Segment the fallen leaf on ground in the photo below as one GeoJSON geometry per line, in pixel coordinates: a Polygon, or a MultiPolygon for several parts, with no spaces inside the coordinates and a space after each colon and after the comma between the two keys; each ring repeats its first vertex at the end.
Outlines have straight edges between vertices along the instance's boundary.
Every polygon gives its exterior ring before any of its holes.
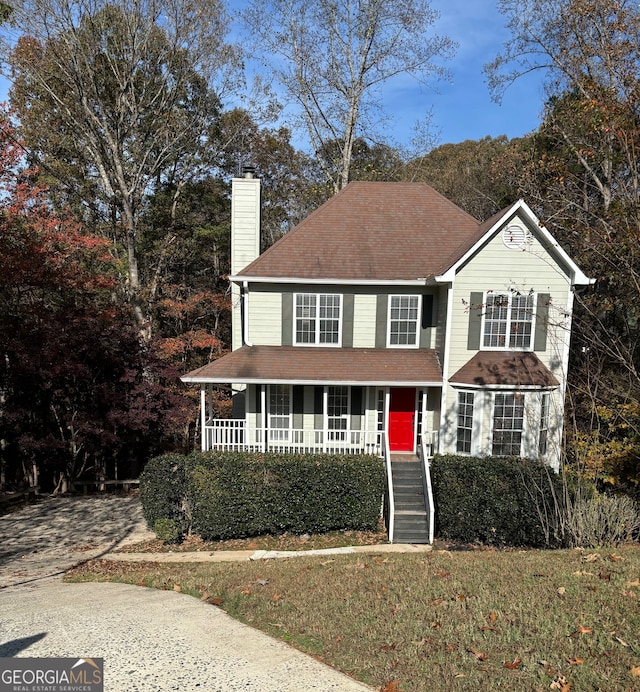
{"type": "Polygon", "coordinates": [[[380,649],[386,652],[392,651],[396,649],[397,645],[397,643],[393,642],[395,643],[380,645],[380,649]]]}
{"type": "Polygon", "coordinates": [[[274,594],[272,597],[272,602],[276,602],[276,603],[281,600],[282,596],[278,593],[274,593],[274,594]]]}
{"type": "Polygon", "coordinates": [[[440,578],[445,578],[449,576],[450,576],[451,572],[448,570],[444,569],[440,569],[436,572],[436,576],[440,578]]]}
{"type": "Polygon", "coordinates": [[[269,584],[269,580],[265,579],[257,579],[255,583],[262,586],[265,586],[269,584]]]}
{"type": "Polygon", "coordinates": [[[595,576],[595,574],[587,571],[582,570],[584,571],[575,571],[573,574],[577,576],[595,576]]]}
{"type": "Polygon", "coordinates": [[[399,687],[400,683],[398,680],[389,680],[380,688],[380,692],[402,692],[401,688],[399,687]]]}
{"type": "Polygon", "coordinates": [[[608,556],[608,557],[610,561],[615,562],[619,562],[624,560],[625,559],[621,556],[614,553],[613,553],[608,556]]]}
{"type": "Polygon", "coordinates": [[[600,556],[596,553],[591,553],[593,554],[589,554],[582,557],[582,561],[587,562],[594,562],[598,560],[600,556]]]}
{"type": "Polygon", "coordinates": [[[241,592],[242,595],[248,596],[252,594],[252,591],[249,589],[243,589],[241,592]]]}
{"type": "Polygon", "coordinates": [[[561,596],[565,595],[566,593],[566,588],[564,587],[559,587],[557,590],[557,594],[561,596]]]}
{"type": "Polygon", "coordinates": [[[441,623],[437,621],[434,621],[431,625],[431,629],[437,629],[441,628],[441,623]]]}
{"type": "Polygon", "coordinates": [[[624,640],[617,636],[615,636],[614,639],[623,646],[628,648],[629,646],[629,644],[624,641],[624,640]]]}
{"type": "Polygon", "coordinates": [[[504,668],[511,670],[516,670],[522,664],[521,660],[516,658],[513,662],[509,663],[510,662],[504,662],[504,668]]]}
{"type": "Polygon", "coordinates": [[[483,626],[479,628],[482,631],[488,631],[499,632],[499,629],[495,627],[491,626],[483,626]]]}
{"type": "Polygon", "coordinates": [[[335,562],[335,560],[334,559],[331,559],[321,562],[322,567],[327,565],[335,562]]]}
{"type": "Polygon", "coordinates": [[[570,692],[570,688],[572,687],[572,683],[563,676],[558,676],[558,678],[553,681],[550,685],[550,689],[554,689],[559,690],[562,692],[570,692]]]}
{"type": "Polygon", "coordinates": [[[212,605],[219,606],[223,604],[224,602],[224,598],[209,598],[208,597],[207,602],[212,605]]]}
{"type": "Polygon", "coordinates": [[[173,589],[176,592],[181,592],[181,588],[180,584],[174,584],[173,589]]]}
{"type": "Polygon", "coordinates": [[[468,647],[468,649],[467,649],[477,660],[484,661],[487,659],[487,654],[479,651],[475,649],[472,647],[468,647]]]}
{"type": "Polygon", "coordinates": [[[496,613],[493,611],[491,611],[489,615],[489,621],[492,623],[490,624],[495,624],[497,619],[496,613]]]}
{"type": "Polygon", "coordinates": [[[584,663],[586,659],[575,657],[567,659],[568,665],[580,665],[584,663]]]}
{"type": "Polygon", "coordinates": [[[429,602],[430,605],[440,605],[443,601],[443,599],[441,598],[434,598],[436,599],[431,599],[429,602]]]}
{"type": "Polygon", "coordinates": [[[636,666],[634,666],[630,668],[630,674],[635,677],[640,677],[640,665],[636,666]]]}
{"type": "Polygon", "coordinates": [[[626,586],[629,587],[640,587],[640,580],[636,579],[637,580],[626,582],[626,586]]]}
{"type": "Polygon", "coordinates": [[[592,633],[594,629],[580,625],[578,629],[568,636],[574,636],[578,634],[583,634],[592,633]]]}

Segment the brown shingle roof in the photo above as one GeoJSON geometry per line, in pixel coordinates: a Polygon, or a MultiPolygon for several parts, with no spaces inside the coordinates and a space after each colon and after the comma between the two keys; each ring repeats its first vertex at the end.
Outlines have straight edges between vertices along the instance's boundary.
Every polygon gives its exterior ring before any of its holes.
{"type": "Polygon", "coordinates": [[[560,384],[555,377],[539,359],[534,352],[488,351],[480,351],[450,378],[451,383],[465,384],[479,386],[505,386],[522,387],[527,386],[550,387],[556,387],[560,384]]]}
{"type": "Polygon", "coordinates": [[[442,382],[442,371],[435,351],[423,349],[385,349],[263,346],[243,347],[182,377],[184,382],[244,383],[251,382],[274,383],[282,382],[307,384],[354,383],[377,385],[402,383],[406,385],[436,383],[442,382]]]}
{"type": "Polygon", "coordinates": [[[425,183],[408,183],[352,182],[303,221],[294,229],[239,273],[240,276],[284,278],[356,280],[411,280],[435,276],[446,270],[459,255],[459,249],[478,237],[480,223],[425,183]]]}

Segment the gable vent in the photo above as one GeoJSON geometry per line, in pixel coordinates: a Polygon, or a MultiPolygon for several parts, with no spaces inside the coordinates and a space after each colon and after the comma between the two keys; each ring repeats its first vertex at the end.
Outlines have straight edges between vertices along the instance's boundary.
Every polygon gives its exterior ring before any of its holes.
{"type": "Polygon", "coordinates": [[[523,248],[531,239],[530,233],[523,226],[512,224],[503,229],[502,234],[502,239],[505,246],[510,249],[514,249],[523,248]]]}

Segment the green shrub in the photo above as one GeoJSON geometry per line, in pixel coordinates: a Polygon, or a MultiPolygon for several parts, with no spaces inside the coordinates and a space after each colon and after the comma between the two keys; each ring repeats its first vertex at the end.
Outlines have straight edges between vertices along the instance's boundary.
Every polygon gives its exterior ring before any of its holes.
{"type": "Polygon", "coordinates": [[[295,455],[250,453],[195,452],[188,459],[188,503],[191,509],[194,529],[203,539],[232,538],[288,532],[300,534],[345,529],[375,529],[380,515],[381,498],[384,491],[384,467],[381,458],[370,456],[295,455]]]}
{"type": "Polygon", "coordinates": [[[160,520],[168,520],[173,521],[179,536],[186,534],[190,527],[190,515],[186,501],[185,456],[177,454],[166,454],[152,459],[148,461],[140,477],[141,502],[145,519],[149,528],[155,531],[156,523],[160,520]]]}
{"type": "Polygon", "coordinates": [[[540,462],[517,458],[450,456],[435,456],[431,466],[435,508],[436,535],[441,539],[471,543],[477,542],[497,546],[555,546],[560,544],[558,506],[563,503],[564,489],[562,478],[540,462]]]}
{"type": "Polygon", "coordinates": [[[182,537],[182,535],[175,520],[166,518],[158,518],[154,523],[153,529],[157,538],[167,543],[178,543],[182,537]]]}

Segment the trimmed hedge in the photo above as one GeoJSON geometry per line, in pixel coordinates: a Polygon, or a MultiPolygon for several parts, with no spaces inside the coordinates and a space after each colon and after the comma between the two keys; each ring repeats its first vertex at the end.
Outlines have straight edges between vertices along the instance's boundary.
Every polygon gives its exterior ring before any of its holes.
{"type": "MultiPolygon", "coordinates": [[[[152,528],[162,506],[170,513],[177,506],[188,507],[192,530],[206,540],[245,537],[263,534],[297,533],[317,533],[343,529],[368,530],[377,528],[385,485],[384,463],[379,457],[357,455],[349,456],[208,452],[195,452],[183,459],[184,483],[180,502],[176,502],[175,492],[179,487],[177,469],[170,481],[171,488],[146,487],[142,497],[146,520],[152,528]]],[[[166,472],[165,456],[148,462],[153,467],[159,465],[166,472]]],[[[154,472],[149,475],[154,479],[162,474],[154,472]]],[[[147,485],[143,478],[141,487],[147,485]]]]}
{"type": "Polygon", "coordinates": [[[558,538],[546,530],[540,515],[541,510],[551,518],[556,501],[562,502],[564,496],[562,478],[541,462],[518,458],[451,456],[435,456],[431,466],[435,508],[436,536],[446,540],[500,546],[532,546],[557,545],[558,538]]]}
{"type": "Polygon", "coordinates": [[[166,454],[149,460],[140,476],[140,491],[143,514],[149,528],[155,531],[157,522],[165,520],[173,522],[179,536],[186,534],[190,527],[190,517],[185,504],[187,483],[186,478],[186,456],[178,454],[166,454]]]}

